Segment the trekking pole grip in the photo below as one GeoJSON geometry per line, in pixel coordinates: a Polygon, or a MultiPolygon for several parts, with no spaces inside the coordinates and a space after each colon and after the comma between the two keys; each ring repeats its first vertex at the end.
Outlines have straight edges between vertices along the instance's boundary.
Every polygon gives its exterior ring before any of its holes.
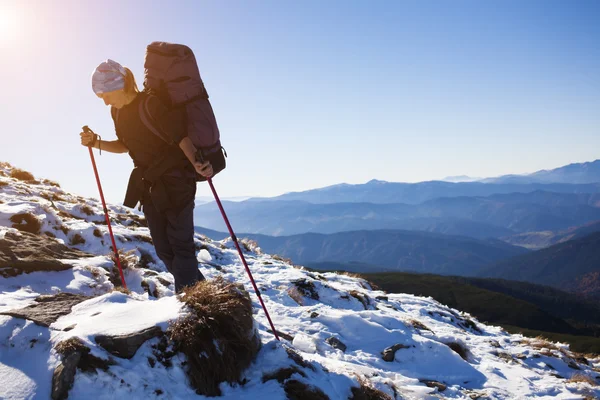
{"type": "MultiPolygon", "coordinates": [[[[86,133],[90,133],[94,135],[94,139],[91,144],[90,143],[87,147],[91,148],[89,149],[93,148],[96,142],[96,141],[100,139],[100,136],[98,135],[86,125],[82,127],[82,130],[86,133]]],[[[100,154],[101,154],[101,150],[100,150],[100,154]]],[[[99,148],[100,149],[100,146],[99,148]]]]}

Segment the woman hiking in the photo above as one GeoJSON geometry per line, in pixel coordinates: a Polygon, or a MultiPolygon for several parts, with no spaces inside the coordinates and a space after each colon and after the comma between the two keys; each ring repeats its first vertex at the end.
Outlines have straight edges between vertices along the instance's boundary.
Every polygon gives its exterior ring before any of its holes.
{"type": "Polygon", "coordinates": [[[128,153],[133,160],[135,167],[130,179],[124,204],[134,208],[140,201],[157,254],[174,277],[176,293],[180,293],[186,287],[205,279],[199,270],[195,252],[193,215],[197,173],[206,178],[213,176],[212,163],[195,161],[197,150],[188,136],[182,116],[164,106],[158,97],[148,93],[139,91],[132,72],[113,60],[106,60],[96,68],[92,76],[92,87],[95,94],[111,107],[117,140],[110,141],[100,140],[99,136],[90,132],[80,132],[82,145],[114,153],[128,153]],[[157,130],[163,134],[157,137],[157,130]]]}

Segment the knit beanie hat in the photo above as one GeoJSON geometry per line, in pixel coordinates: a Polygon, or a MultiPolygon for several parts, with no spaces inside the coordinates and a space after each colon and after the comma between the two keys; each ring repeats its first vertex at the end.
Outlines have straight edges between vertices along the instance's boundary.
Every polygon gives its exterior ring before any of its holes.
{"type": "Polygon", "coordinates": [[[125,82],[126,70],[122,65],[115,61],[109,59],[106,61],[101,63],[94,71],[92,77],[92,87],[95,93],[98,94],[123,89],[125,86],[125,82]]]}

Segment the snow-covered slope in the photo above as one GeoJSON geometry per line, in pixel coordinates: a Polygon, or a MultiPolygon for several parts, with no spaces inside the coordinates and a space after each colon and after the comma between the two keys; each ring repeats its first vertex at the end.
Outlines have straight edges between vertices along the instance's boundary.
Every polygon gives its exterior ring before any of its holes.
{"type": "MultiPolygon", "coordinates": [[[[380,390],[379,398],[414,399],[444,398],[469,399],[483,398],[512,399],[533,397],[567,399],[597,398],[600,391],[581,377],[596,381],[599,374],[594,367],[600,360],[587,359],[571,353],[567,346],[508,334],[500,328],[483,324],[466,314],[442,305],[431,299],[404,294],[388,294],[371,287],[368,282],[353,276],[329,273],[314,273],[288,264],[279,257],[263,254],[255,244],[245,241],[245,255],[277,330],[285,334],[280,343],[270,334],[268,322],[230,239],[216,242],[197,234],[196,240],[201,271],[209,280],[222,275],[226,280],[242,283],[250,293],[255,312],[254,316],[263,344],[257,358],[238,385],[222,384],[223,397],[229,399],[286,399],[285,382],[293,379],[317,388],[330,399],[364,398],[355,390],[362,385],[380,390]],[[291,375],[277,380],[267,376],[286,368],[291,375]],[[303,358],[289,357],[291,347],[303,358]]],[[[117,205],[109,206],[118,247],[124,251],[129,262],[125,275],[130,294],[113,291],[114,274],[107,228],[99,202],[67,193],[48,182],[25,182],[11,177],[11,166],[0,164],[0,243],[8,237],[28,236],[12,226],[35,230],[35,221],[14,215],[31,214],[39,223],[39,234],[91,255],[61,260],[72,267],[61,271],[35,272],[0,278],[0,313],[33,304],[39,295],[66,292],[94,296],[72,307],[71,311],[46,328],[24,319],[0,315],[0,399],[50,399],[53,372],[59,361],[55,345],[71,337],[79,337],[95,357],[113,360],[107,371],[77,372],[69,399],[107,398],[151,399],[200,398],[186,381],[184,356],[176,353],[168,363],[156,362],[157,338],[148,340],[131,359],[113,357],[95,343],[95,336],[125,334],[156,326],[164,328],[183,313],[183,304],[174,294],[171,276],[157,258],[140,215],[117,205]]]]}

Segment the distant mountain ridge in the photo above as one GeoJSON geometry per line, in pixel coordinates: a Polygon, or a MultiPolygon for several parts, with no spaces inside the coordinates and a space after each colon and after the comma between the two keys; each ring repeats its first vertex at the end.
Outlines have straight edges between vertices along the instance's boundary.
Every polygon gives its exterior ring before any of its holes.
{"type": "Polygon", "coordinates": [[[489,178],[480,182],[500,184],[499,183],[507,184],[516,183],[520,184],[543,183],[558,183],[581,184],[597,183],[600,182],[600,159],[595,161],[582,163],[574,163],[555,169],[538,171],[531,174],[521,175],[507,175],[495,178],[489,178]]]}
{"type": "MultiPolygon", "coordinates": [[[[401,204],[352,203],[320,204],[298,201],[264,201],[226,202],[225,207],[231,221],[236,229],[242,232],[263,234],[276,236],[297,234],[310,232],[323,233],[363,230],[394,229],[426,231],[481,238],[510,236],[519,233],[539,231],[558,231],[600,220],[600,193],[559,193],[538,191],[529,193],[498,194],[487,197],[461,197],[439,198],[417,205],[401,204]]],[[[224,225],[218,208],[214,204],[198,205],[195,210],[196,224],[215,230],[224,230],[224,225]]]]}
{"type": "Polygon", "coordinates": [[[596,193],[600,191],[600,159],[591,162],[577,163],[554,169],[537,171],[531,174],[517,175],[507,175],[491,178],[474,178],[467,176],[448,177],[440,181],[429,181],[414,183],[390,182],[374,179],[362,184],[354,184],[342,183],[300,192],[292,192],[269,198],[251,198],[250,200],[266,201],[295,200],[321,204],[347,202],[365,202],[381,204],[390,203],[396,203],[417,204],[440,197],[483,196],[489,196],[494,194],[525,193],[539,190],[548,192],[571,193],[596,193]]]}
{"type": "MultiPolygon", "coordinates": [[[[240,238],[245,237],[255,240],[264,251],[281,255],[301,265],[308,264],[312,267],[316,267],[318,263],[336,262],[361,264],[368,269],[368,264],[377,265],[379,269],[370,271],[412,271],[426,273],[435,273],[447,275],[475,275],[481,266],[514,256],[526,253],[525,249],[494,240],[483,241],[465,237],[453,236],[424,232],[393,230],[376,230],[374,231],[356,231],[327,234],[310,233],[288,236],[273,236],[246,234],[237,234],[240,238]]],[[[219,241],[228,235],[197,227],[196,231],[219,241]]]]}
{"type": "Polygon", "coordinates": [[[400,203],[407,204],[418,204],[438,198],[447,197],[483,197],[497,194],[528,193],[536,191],[563,193],[600,193],[600,183],[580,184],[552,183],[500,183],[462,182],[456,183],[437,181],[414,183],[376,182],[372,181],[364,184],[349,184],[337,185],[300,192],[293,192],[270,198],[253,198],[248,201],[301,201],[316,204],[329,204],[346,202],[384,204],[400,203]]]}
{"type": "Polygon", "coordinates": [[[498,262],[483,269],[479,275],[480,277],[508,279],[528,282],[545,285],[586,295],[600,299],[600,232],[596,232],[586,236],[557,244],[547,248],[498,262]]]}

